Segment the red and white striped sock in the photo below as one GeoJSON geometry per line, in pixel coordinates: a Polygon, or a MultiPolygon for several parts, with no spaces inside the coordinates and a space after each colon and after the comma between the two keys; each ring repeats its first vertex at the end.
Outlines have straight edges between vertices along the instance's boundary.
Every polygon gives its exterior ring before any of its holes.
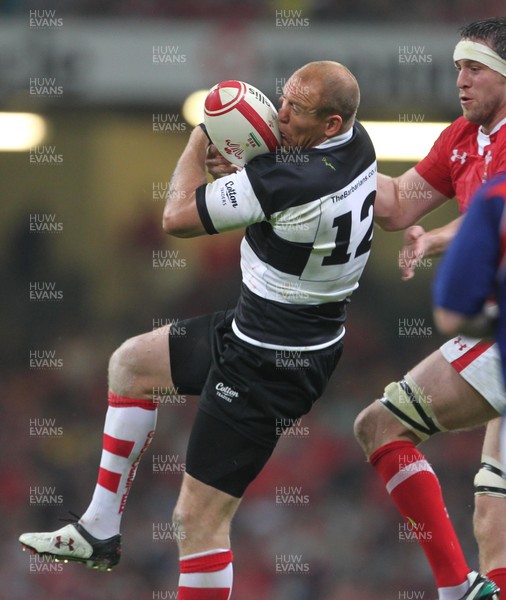
{"type": "Polygon", "coordinates": [[[79,521],[91,535],[100,539],[105,539],[119,533],[122,514],[141,458],[154,436],[157,416],[157,404],[149,400],[138,400],[124,397],[108,392],[108,410],[106,415],[103,438],[103,446],[97,484],[90,505],[79,521]]]}
{"type": "Polygon", "coordinates": [[[180,559],[180,573],[178,593],[178,600],[230,600],[233,580],[233,555],[231,550],[223,549],[214,549],[204,552],[185,556],[180,559]]]}
{"type": "Polygon", "coordinates": [[[461,598],[468,586],[467,575],[471,570],[467,564],[444,503],[439,482],[429,463],[411,442],[398,441],[386,444],[374,452],[370,457],[370,462],[383,478],[387,489],[398,509],[408,522],[409,533],[417,539],[425,553],[430,564],[440,593],[440,598],[461,598]]]}

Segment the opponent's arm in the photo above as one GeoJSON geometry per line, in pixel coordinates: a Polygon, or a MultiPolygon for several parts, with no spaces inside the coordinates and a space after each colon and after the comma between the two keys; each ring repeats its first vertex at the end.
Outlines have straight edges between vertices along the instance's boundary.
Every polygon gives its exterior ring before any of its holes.
{"type": "Polygon", "coordinates": [[[207,150],[209,141],[205,133],[200,127],[196,127],[192,132],[186,147],[181,156],[174,171],[169,187],[168,195],[163,215],[163,228],[166,233],[178,237],[192,237],[202,235],[206,233],[197,209],[196,200],[196,189],[207,182],[205,166],[207,150]]]}
{"type": "Polygon", "coordinates": [[[478,315],[471,317],[440,307],[436,307],[433,312],[434,320],[438,329],[441,333],[450,337],[460,334],[482,338],[492,338],[495,334],[497,323],[497,313],[486,309],[478,315]]]}
{"type": "Polygon", "coordinates": [[[404,233],[404,243],[399,255],[399,267],[402,273],[401,280],[409,280],[414,276],[415,268],[421,259],[433,256],[438,256],[444,253],[459,229],[462,219],[461,215],[449,223],[441,227],[426,231],[423,227],[416,225],[407,228],[404,233]]]}
{"type": "Polygon", "coordinates": [[[399,177],[394,178],[378,173],[378,186],[374,210],[376,223],[383,229],[387,231],[398,231],[415,224],[421,218],[449,199],[438,191],[423,178],[415,169],[411,168],[399,177]]]}
{"type": "Polygon", "coordinates": [[[452,335],[459,333],[476,337],[493,337],[499,314],[497,305],[493,299],[496,292],[497,270],[501,255],[501,236],[500,225],[504,211],[504,200],[499,197],[488,198],[487,193],[479,191],[462,220],[460,227],[442,260],[436,273],[433,290],[434,317],[437,327],[443,334],[452,335]]]}
{"type": "Polygon", "coordinates": [[[444,253],[458,230],[462,220],[462,215],[452,221],[441,227],[426,231],[421,226],[412,226],[406,230],[405,235],[411,230],[418,228],[423,230],[422,235],[424,239],[424,256],[438,256],[444,253]]]}

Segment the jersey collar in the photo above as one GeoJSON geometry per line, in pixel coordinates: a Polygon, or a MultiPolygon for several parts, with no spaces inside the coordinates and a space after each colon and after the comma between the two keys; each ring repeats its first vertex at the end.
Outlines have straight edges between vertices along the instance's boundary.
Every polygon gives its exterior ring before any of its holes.
{"type": "Polygon", "coordinates": [[[326,140],[322,143],[314,147],[322,150],[323,149],[341,145],[350,140],[353,134],[353,128],[350,128],[347,132],[333,137],[326,140]]]}
{"type": "MultiPolygon", "coordinates": [[[[505,118],[499,122],[494,128],[491,132],[490,135],[492,135],[498,132],[501,127],[506,124],[506,118],[505,118]]],[[[481,131],[481,128],[480,129],[481,131]]]]}
{"type": "Polygon", "coordinates": [[[506,124],[506,118],[499,122],[489,134],[484,133],[481,126],[479,127],[477,136],[478,152],[480,156],[484,154],[484,148],[490,144],[490,136],[498,132],[501,127],[506,124]]]}

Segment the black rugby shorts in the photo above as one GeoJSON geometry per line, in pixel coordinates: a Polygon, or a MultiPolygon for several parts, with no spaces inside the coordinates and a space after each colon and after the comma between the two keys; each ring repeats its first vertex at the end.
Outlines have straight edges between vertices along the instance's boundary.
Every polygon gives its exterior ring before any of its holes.
{"type": "Polygon", "coordinates": [[[322,394],[341,356],[343,346],[341,341],[325,349],[306,352],[260,348],[240,340],[232,331],[233,310],[220,312],[180,321],[169,335],[170,360],[173,384],[180,394],[200,394],[199,410],[191,433],[186,460],[186,469],[189,474],[201,481],[237,497],[241,496],[266,463],[283,431],[311,409],[312,405],[322,394]]]}

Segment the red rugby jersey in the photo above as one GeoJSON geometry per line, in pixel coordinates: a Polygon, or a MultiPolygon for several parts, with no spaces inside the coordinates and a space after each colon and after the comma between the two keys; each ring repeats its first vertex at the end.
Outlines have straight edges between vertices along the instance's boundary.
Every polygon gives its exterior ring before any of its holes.
{"type": "Polygon", "coordinates": [[[442,132],[426,157],[415,166],[416,171],[429,183],[448,198],[457,197],[460,212],[466,212],[472,196],[479,186],[494,174],[506,171],[506,119],[489,137],[482,133],[479,126],[471,123],[463,117],[460,117],[442,132]],[[480,154],[480,141],[483,149],[480,154]]]}

